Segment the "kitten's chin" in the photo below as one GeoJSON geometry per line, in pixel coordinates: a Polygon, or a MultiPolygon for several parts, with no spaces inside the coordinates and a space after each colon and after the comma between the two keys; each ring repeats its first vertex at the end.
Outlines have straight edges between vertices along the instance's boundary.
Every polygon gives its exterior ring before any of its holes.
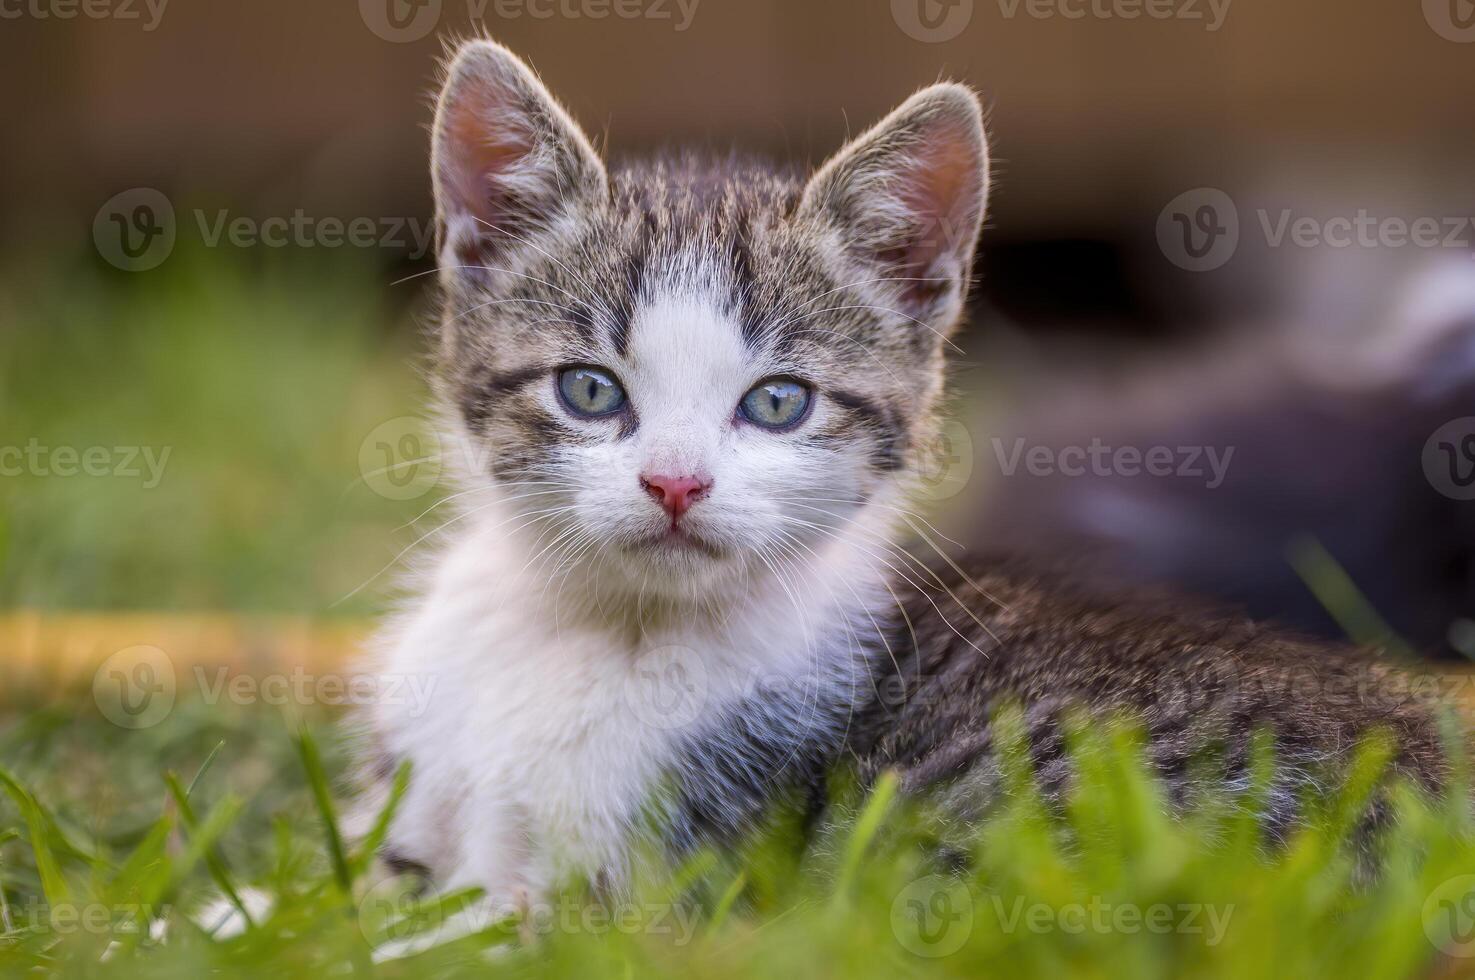
{"type": "Polygon", "coordinates": [[[740,582],[743,569],[742,561],[727,547],[698,532],[678,529],[655,532],[640,539],[620,543],[614,550],[616,559],[626,573],[626,585],[645,594],[654,594],[671,599],[693,599],[710,600],[714,591],[740,582]]]}
{"type": "Polygon", "coordinates": [[[682,562],[703,559],[720,563],[726,559],[726,550],[702,533],[678,526],[658,531],[625,546],[626,550],[649,560],[682,562]]]}

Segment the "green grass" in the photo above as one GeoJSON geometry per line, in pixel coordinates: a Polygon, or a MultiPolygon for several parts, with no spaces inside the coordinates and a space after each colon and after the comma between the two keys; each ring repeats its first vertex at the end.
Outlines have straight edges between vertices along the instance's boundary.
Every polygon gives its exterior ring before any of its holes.
{"type": "Polygon", "coordinates": [[[421,293],[417,281],[390,288],[391,274],[350,258],[275,254],[255,263],[182,248],[159,269],[132,275],[105,269],[95,258],[25,279],[15,274],[0,281],[0,449],[36,447],[35,461],[0,457],[0,608],[185,609],[360,613],[372,608],[373,589],[337,604],[415,538],[399,528],[435,499],[386,500],[361,479],[360,449],[379,425],[419,414],[425,399],[413,364],[420,341],[410,317],[389,306],[388,300],[411,301],[421,293]],[[80,466],[88,450],[98,454],[90,476],[80,466]]]}
{"type": "Polygon", "coordinates": [[[0,880],[11,925],[0,935],[0,976],[36,969],[61,976],[438,976],[465,973],[574,977],[987,975],[1409,977],[1435,964],[1444,912],[1439,900],[1466,901],[1475,860],[1463,814],[1431,808],[1409,791],[1396,794],[1400,820],[1379,842],[1381,875],[1369,885],[1343,843],[1385,755],[1369,744],[1337,800],[1315,810],[1314,823],[1279,849],[1266,851],[1251,807],[1208,804],[1181,821],[1169,818],[1129,728],[1081,732],[1074,750],[1081,776],[1063,813],[1046,811],[1017,748],[1007,751],[1006,798],[977,831],[961,834],[883,788],[868,799],[837,790],[831,819],[808,848],[801,843],[795,814],[785,812],[735,855],[707,855],[676,869],[649,861],[631,898],[598,901],[577,885],[521,922],[478,910],[468,936],[449,925],[461,896],[416,899],[401,882],[370,882],[363,844],[344,840],[334,812],[345,760],[331,718],[315,713],[289,721],[268,708],[183,703],[156,728],[121,733],[82,700],[60,700],[7,726],[1,735],[0,880]],[[251,910],[252,925],[231,936],[214,935],[197,921],[204,904],[234,894],[251,910]],[[161,942],[133,926],[142,907],[169,924],[161,942]],[[968,853],[967,871],[940,864],[942,842],[968,853]],[[418,936],[432,947],[393,960],[385,953],[418,936]]]}

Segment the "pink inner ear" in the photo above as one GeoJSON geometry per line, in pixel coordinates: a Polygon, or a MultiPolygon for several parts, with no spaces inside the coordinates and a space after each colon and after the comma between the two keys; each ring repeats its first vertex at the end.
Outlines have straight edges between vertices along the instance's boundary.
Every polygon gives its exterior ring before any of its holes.
{"type": "Polygon", "coordinates": [[[483,91],[459,96],[451,106],[442,134],[441,176],[449,212],[466,214],[493,227],[500,227],[515,205],[505,179],[527,157],[534,147],[533,135],[518,114],[522,111],[508,97],[498,98],[494,92],[483,91]]]}
{"type": "MultiPolygon", "coordinates": [[[[892,255],[907,271],[903,274],[922,278],[934,273],[938,258],[952,255],[964,260],[973,247],[983,204],[983,180],[978,142],[971,130],[949,121],[937,121],[923,133],[912,163],[897,190],[901,201],[917,219],[915,234],[892,255]]],[[[943,284],[922,282],[911,284],[924,296],[936,293],[943,284]]]]}

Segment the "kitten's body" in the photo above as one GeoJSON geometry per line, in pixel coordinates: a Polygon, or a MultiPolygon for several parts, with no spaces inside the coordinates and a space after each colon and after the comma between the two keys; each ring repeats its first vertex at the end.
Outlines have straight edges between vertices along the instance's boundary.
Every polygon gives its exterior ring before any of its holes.
{"type": "MultiPolygon", "coordinates": [[[[679,848],[739,834],[779,792],[816,783],[841,758],[908,768],[913,788],[989,767],[989,711],[1011,694],[1042,710],[1079,698],[1089,710],[1133,703],[1161,713],[1167,700],[1119,696],[1183,655],[1224,664],[1235,678],[1284,667],[1304,650],[1239,629],[1100,614],[998,584],[1026,601],[1001,607],[972,587],[945,589],[895,546],[909,476],[935,419],[945,338],[960,319],[987,188],[987,160],[977,98],[957,85],[925,89],[805,182],[758,170],[664,164],[611,175],[538,81],[506,50],[475,41],[457,56],[438,109],[434,156],[445,306],[438,373],[449,457],[464,466],[455,540],[428,573],[417,602],[380,639],[377,670],[433,680],[429,709],[381,703],[370,716],[376,779],[364,809],[377,805],[394,766],[410,760],[414,776],[385,846],[390,859],[425,866],[445,886],[483,885],[496,902],[533,901],[568,873],[619,883],[642,826],[679,848]],[[1216,635],[1245,637],[1225,648],[1216,635]]],[[[1352,719],[1314,700],[1289,713],[1273,700],[1224,702],[1237,733],[1292,717],[1352,719]]],[[[1362,721],[1415,727],[1411,717],[1370,707],[1362,721]]]]}
{"type": "Polygon", "coordinates": [[[899,626],[896,646],[908,652],[878,680],[901,694],[869,702],[849,743],[867,774],[896,770],[909,790],[946,786],[942,793],[953,812],[974,816],[986,809],[997,789],[993,714],[1003,704],[1021,707],[1032,760],[1046,795],[1057,796],[1069,776],[1064,737],[1083,710],[1090,721],[1139,720],[1148,737],[1147,756],[1176,805],[1188,804],[1214,775],[1233,790],[1248,787],[1252,735],[1262,727],[1271,738],[1277,767],[1264,818],[1271,831],[1283,831],[1297,819],[1306,794],[1336,790],[1341,770],[1366,734],[1376,728],[1395,738],[1394,770],[1433,792],[1447,779],[1447,750],[1434,723],[1444,693],[1436,675],[1417,676],[1348,648],[1306,640],[1168,596],[1104,599],[1101,594],[1012,559],[970,559],[966,568],[944,568],[906,597],[907,621],[899,626]]]}

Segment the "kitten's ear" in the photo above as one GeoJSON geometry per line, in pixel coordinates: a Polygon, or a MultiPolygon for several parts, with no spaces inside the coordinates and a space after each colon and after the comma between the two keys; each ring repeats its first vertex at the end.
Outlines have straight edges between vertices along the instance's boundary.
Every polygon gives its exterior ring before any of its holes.
{"type": "Polygon", "coordinates": [[[975,93],[963,85],[943,82],[918,92],[869,131],[852,141],[817,172],[806,187],[798,213],[820,221],[838,234],[841,244],[880,277],[891,278],[903,312],[926,321],[955,318],[967,290],[976,243],[984,215],[988,188],[988,155],[980,105],[975,93]]]}
{"type": "Polygon", "coordinates": [[[500,266],[509,254],[524,246],[518,239],[532,240],[607,193],[606,171],[588,139],[527,66],[507,49],[484,39],[464,43],[451,62],[438,100],[433,132],[432,173],[437,209],[440,256],[443,275],[463,266],[500,266]]]}

